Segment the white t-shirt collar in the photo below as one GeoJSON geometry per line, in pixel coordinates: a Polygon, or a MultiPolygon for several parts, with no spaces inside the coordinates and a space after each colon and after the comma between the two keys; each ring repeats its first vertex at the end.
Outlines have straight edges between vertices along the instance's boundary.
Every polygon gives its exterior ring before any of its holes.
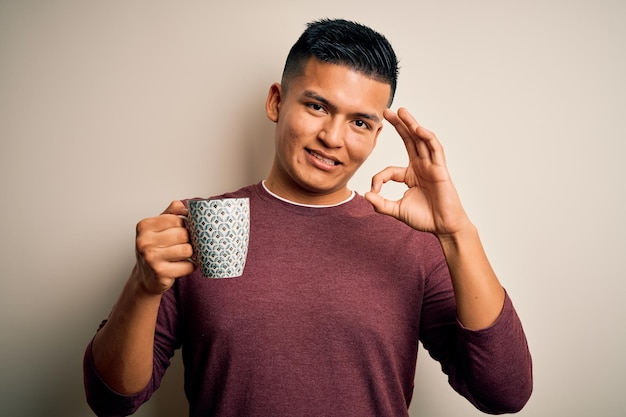
{"type": "Polygon", "coordinates": [[[338,206],[346,203],[352,200],[356,193],[352,190],[350,196],[346,199],[338,203],[327,205],[313,205],[300,203],[291,201],[280,196],[276,194],[269,190],[265,183],[263,179],[262,184],[266,192],[275,198],[293,205],[312,208],[326,208],[338,206]]]}

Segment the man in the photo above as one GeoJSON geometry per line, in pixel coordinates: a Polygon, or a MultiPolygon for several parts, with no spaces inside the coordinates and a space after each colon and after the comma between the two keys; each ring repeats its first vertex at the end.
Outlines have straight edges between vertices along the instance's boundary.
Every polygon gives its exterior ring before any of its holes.
{"type": "Polygon", "coordinates": [[[397,59],[386,38],[364,26],[343,20],[323,20],[310,24],[288,55],[281,83],[271,85],[266,104],[267,115],[276,125],[274,162],[266,180],[219,197],[249,197],[251,210],[250,241],[244,275],[229,279],[206,279],[188,260],[193,252],[181,217],[188,213],[184,202],[174,201],[162,215],[140,221],[137,227],[136,250],[137,262],[114,308],[86,351],[84,366],[88,401],[99,416],[117,416],[133,413],[156,390],[175,350],[181,346],[185,369],[185,389],[192,416],[396,416],[408,415],[419,339],[448,374],[451,385],[480,409],[492,413],[516,412],[524,406],[532,390],[531,361],[522,327],[509,298],[491,268],[476,231],[462,207],[447,170],[442,147],[433,133],[420,126],[407,110],[389,111],[397,83],[397,59]],[[390,167],[373,177],[371,191],[362,197],[348,189],[348,181],[372,151],[386,118],[405,142],[410,162],[406,168],[390,167]],[[378,194],[386,181],[404,182],[409,188],[400,201],[388,201],[378,194]]]}

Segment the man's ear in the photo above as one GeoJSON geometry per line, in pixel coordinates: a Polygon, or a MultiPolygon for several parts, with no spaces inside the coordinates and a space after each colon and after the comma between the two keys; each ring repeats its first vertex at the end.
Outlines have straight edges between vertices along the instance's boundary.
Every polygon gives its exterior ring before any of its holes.
{"type": "Polygon", "coordinates": [[[279,118],[279,111],[282,99],[282,87],[280,83],[275,83],[270,86],[266,103],[266,114],[268,118],[272,121],[276,123],[279,118]]]}

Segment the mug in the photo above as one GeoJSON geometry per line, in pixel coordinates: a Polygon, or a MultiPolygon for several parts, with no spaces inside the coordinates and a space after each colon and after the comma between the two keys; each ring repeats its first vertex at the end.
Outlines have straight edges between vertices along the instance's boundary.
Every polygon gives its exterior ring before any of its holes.
{"type": "Polygon", "coordinates": [[[187,221],[190,238],[194,253],[192,259],[206,278],[229,278],[242,276],[244,270],[248,249],[250,221],[250,207],[248,198],[226,198],[222,199],[213,199],[189,200],[187,221]]]}

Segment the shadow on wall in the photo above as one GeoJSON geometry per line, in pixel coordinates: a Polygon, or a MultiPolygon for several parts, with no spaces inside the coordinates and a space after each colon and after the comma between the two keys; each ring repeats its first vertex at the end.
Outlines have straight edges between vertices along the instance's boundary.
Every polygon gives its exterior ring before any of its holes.
{"type": "Polygon", "coordinates": [[[246,173],[246,179],[250,184],[258,182],[266,177],[270,170],[274,154],[274,123],[267,118],[264,107],[266,98],[265,91],[261,89],[259,93],[243,107],[242,114],[243,119],[246,120],[247,115],[250,119],[251,123],[241,125],[241,130],[237,133],[242,140],[242,156],[245,161],[244,169],[246,173]]]}
{"type": "MultiPolygon", "coordinates": [[[[24,363],[11,363],[1,376],[3,389],[0,395],[0,416],[21,417],[42,416],[51,417],[76,417],[93,416],[86,403],[82,375],[82,361],[85,348],[102,318],[101,312],[110,309],[109,302],[117,296],[122,281],[111,283],[107,291],[100,292],[97,303],[81,304],[80,300],[81,294],[73,293],[68,288],[67,313],[52,325],[42,326],[33,331],[27,330],[19,337],[25,352],[31,352],[24,363]]],[[[111,276],[123,277],[127,275],[133,254],[126,256],[120,253],[111,254],[111,258],[120,261],[109,270],[111,276]]],[[[73,258],[85,258],[86,254],[76,250],[68,259],[67,264],[71,266],[73,258]]],[[[49,310],[53,311],[53,298],[51,297],[49,310]]],[[[75,273],[68,266],[67,275],[75,273]]],[[[12,338],[16,335],[4,334],[8,338],[12,338]]]]}
{"type": "Polygon", "coordinates": [[[180,351],[177,351],[175,356],[172,359],[171,365],[166,374],[163,380],[160,388],[150,401],[154,407],[154,412],[151,416],[158,417],[186,416],[189,412],[189,408],[188,403],[184,394],[184,368],[182,362],[180,351]]]}

